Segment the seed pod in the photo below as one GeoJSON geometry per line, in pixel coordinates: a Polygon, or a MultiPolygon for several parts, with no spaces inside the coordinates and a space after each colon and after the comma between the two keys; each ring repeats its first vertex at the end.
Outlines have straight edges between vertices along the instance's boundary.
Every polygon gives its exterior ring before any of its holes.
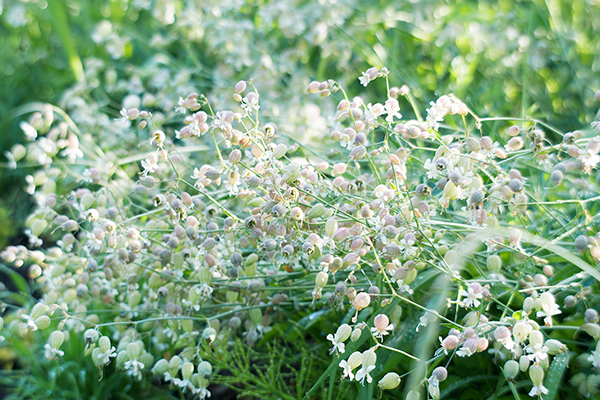
{"type": "Polygon", "coordinates": [[[529,369],[529,375],[532,382],[534,386],[538,386],[542,385],[544,377],[544,372],[542,368],[538,365],[534,364],[529,369]]]}
{"type": "Polygon", "coordinates": [[[579,235],[576,239],[574,244],[575,244],[576,251],[583,252],[587,249],[588,245],[588,240],[586,236],[584,235],[579,235]]]}
{"type": "Polygon", "coordinates": [[[508,134],[513,137],[517,136],[520,132],[520,128],[518,126],[514,125],[508,128],[508,134]]]}
{"type": "Polygon", "coordinates": [[[359,145],[352,150],[349,156],[350,159],[355,161],[361,159],[366,155],[367,151],[364,145],[359,145]]]}
{"type": "Polygon", "coordinates": [[[353,307],[359,311],[369,306],[371,300],[370,295],[364,292],[360,292],[362,293],[357,294],[355,298],[353,303],[353,307]]]}
{"type": "Polygon", "coordinates": [[[432,375],[437,381],[442,382],[447,378],[448,374],[448,373],[445,367],[441,366],[436,368],[435,368],[432,373],[432,375]]]}
{"type": "Polygon", "coordinates": [[[307,219],[309,220],[313,219],[318,218],[324,215],[326,211],[326,209],[324,205],[320,203],[318,203],[311,208],[307,214],[307,219]]]}
{"type": "Polygon", "coordinates": [[[559,170],[554,170],[551,175],[551,180],[554,186],[557,186],[561,184],[563,179],[563,172],[562,172],[559,170]]]}
{"type": "Polygon", "coordinates": [[[567,351],[568,347],[566,345],[555,339],[550,339],[546,341],[544,345],[548,348],[548,354],[552,355],[556,355],[560,353],[561,352],[567,351]]]}
{"type": "Polygon", "coordinates": [[[505,376],[508,380],[512,380],[516,377],[519,372],[519,363],[514,360],[510,360],[505,363],[503,371],[505,376]]]}
{"type": "Polygon", "coordinates": [[[65,338],[65,334],[61,331],[53,331],[50,336],[49,339],[48,343],[49,343],[52,349],[59,349],[63,343],[65,338]]]}
{"type": "Polygon", "coordinates": [[[51,323],[51,322],[50,318],[46,315],[43,315],[39,317],[33,321],[39,330],[43,330],[49,327],[51,323]]]}
{"type": "Polygon", "coordinates": [[[236,84],[234,89],[237,94],[239,94],[243,93],[246,89],[247,86],[245,81],[241,80],[243,81],[240,81],[236,84]]]}
{"type": "Polygon", "coordinates": [[[395,388],[399,385],[401,380],[398,374],[393,372],[389,372],[378,382],[378,386],[382,389],[386,390],[390,390],[395,388]]]}
{"type": "Polygon", "coordinates": [[[37,303],[33,308],[31,312],[30,317],[35,320],[47,312],[49,308],[46,304],[41,303],[37,303]]]}
{"type": "Polygon", "coordinates": [[[169,362],[165,359],[159,359],[155,364],[151,371],[156,375],[160,376],[167,372],[169,369],[169,362]]]}
{"type": "Polygon", "coordinates": [[[347,324],[343,324],[337,329],[336,334],[337,338],[338,336],[338,341],[343,342],[344,342],[350,337],[352,332],[352,328],[347,324]]]}

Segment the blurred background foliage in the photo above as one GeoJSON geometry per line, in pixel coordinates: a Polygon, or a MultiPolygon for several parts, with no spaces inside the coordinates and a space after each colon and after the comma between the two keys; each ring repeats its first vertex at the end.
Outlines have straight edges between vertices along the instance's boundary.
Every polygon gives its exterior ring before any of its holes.
{"type": "MultiPolygon", "coordinates": [[[[122,107],[142,107],[153,110],[156,120],[170,134],[175,129],[174,110],[178,98],[194,91],[207,95],[219,109],[233,103],[231,88],[240,79],[255,79],[268,120],[278,123],[280,129],[296,137],[327,134],[326,111],[311,103],[303,91],[310,80],[336,79],[354,93],[361,89],[357,77],[370,66],[392,70],[391,85],[408,84],[420,103],[432,101],[442,94],[454,93],[479,115],[520,117],[526,115],[543,120],[563,131],[583,128],[593,119],[592,96],[600,86],[600,2],[596,0],[463,0],[455,1],[421,0],[401,1],[313,0],[302,1],[234,0],[185,1],[177,0],[0,0],[0,150],[3,154],[26,139],[19,124],[32,109],[31,102],[55,104],[67,111],[84,135],[92,136],[101,148],[112,148],[119,141],[123,150],[114,154],[115,159],[130,153],[144,138],[114,123],[122,107]]],[[[26,243],[20,233],[34,199],[26,193],[25,175],[35,172],[36,162],[26,162],[11,170],[7,159],[0,161],[0,245],[26,243]]],[[[85,387],[86,377],[74,377],[55,382],[76,382],[63,392],[85,387]]],[[[364,89],[367,93],[385,91],[383,79],[364,89]]],[[[19,349],[25,360],[36,357],[30,348],[19,349]]],[[[38,377],[57,374],[39,365],[38,377]]],[[[106,397],[101,392],[90,396],[106,397]]]]}

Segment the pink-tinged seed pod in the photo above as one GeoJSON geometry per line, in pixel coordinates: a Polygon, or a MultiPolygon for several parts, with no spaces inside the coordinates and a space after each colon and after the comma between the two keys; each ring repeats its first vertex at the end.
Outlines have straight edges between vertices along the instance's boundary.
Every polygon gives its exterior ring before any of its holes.
{"type": "Polygon", "coordinates": [[[509,151],[515,151],[519,150],[524,146],[524,142],[522,138],[518,137],[512,137],[505,146],[505,149],[509,151]]]}
{"type": "Polygon", "coordinates": [[[132,108],[127,111],[127,115],[130,120],[136,119],[139,115],[140,113],[138,109],[136,108],[132,108]]]}
{"type": "Polygon", "coordinates": [[[350,159],[355,161],[361,159],[366,156],[367,151],[364,145],[359,145],[352,150],[349,156],[350,159]]]}
{"type": "Polygon", "coordinates": [[[357,311],[359,311],[369,306],[371,300],[370,295],[364,292],[360,292],[362,293],[358,293],[354,299],[353,306],[357,311]]]}
{"type": "Polygon", "coordinates": [[[488,136],[485,136],[480,139],[480,146],[485,150],[491,150],[493,147],[493,143],[492,139],[488,136]]]}
{"type": "Polygon", "coordinates": [[[243,81],[240,81],[236,84],[234,89],[237,94],[239,94],[243,93],[246,89],[247,86],[245,81],[241,80],[243,81]]]}
{"type": "Polygon", "coordinates": [[[520,129],[518,126],[514,125],[510,127],[509,128],[507,132],[510,136],[514,137],[520,134],[520,129]]]}
{"type": "Polygon", "coordinates": [[[364,240],[361,238],[355,238],[352,243],[351,246],[351,250],[353,251],[357,251],[360,249],[361,249],[364,244],[364,240]]]}
{"type": "Polygon", "coordinates": [[[374,319],[374,325],[376,329],[380,332],[385,332],[388,327],[390,323],[389,318],[387,315],[383,314],[378,314],[374,319]]]}
{"type": "Polygon", "coordinates": [[[489,344],[489,340],[486,338],[481,337],[483,338],[477,338],[477,352],[482,352],[488,349],[489,344]]]}
{"type": "Polygon", "coordinates": [[[344,163],[338,163],[334,165],[332,173],[334,175],[340,175],[345,173],[347,168],[347,165],[344,163]]]}
{"type": "Polygon", "coordinates": [[[459,339],[457,336],[453,335],[449,335],[441,342],[442,346],[445,351],[449,351],[453,350],[457,347],[459,343],[459,339]]]}
{"type": "Polygon", "coordinates": [[[507,327],[503,326],[498,326],[494,332],[494,335],[495,339],[501,342],[511,337],[511,333],[510,331],[507,327]]]}
{"type": "Polygon", "coordinates": [[[432,373],[432,377],[434,377],[438,382],[442,382],[443,381],[447,378],[448,374],[446,368],[441,366],[436,368],[435,368],[432,373]]]}
{"type": "Polygon", "coordinates": [[[332,238],[336,241],[342,241],[349,237],[350,235],[350,230],[349,232],[348,228],[342,227],[338,229],[337,229],[332,238]]]}
{"type": "Polygon", "coordinates": [[[315,94],[319,92],[319,90],[320,82],[316,81],[312,81],[308,86],[306,90],[309,93],[315,94]]]}
{"type": "Polygon", "coordinates": [[[573,145],[567,147],[567,153],[572,157],[577,158],[579,155],[579,149],[577,146],[573,145]]]}
{"type": "Polygon", "coordinates": [[[345,266],[348,266],[356,264],[360,261],[360,255],[355,252],[350,252],[344,257],[343,262],[345,266]]]}

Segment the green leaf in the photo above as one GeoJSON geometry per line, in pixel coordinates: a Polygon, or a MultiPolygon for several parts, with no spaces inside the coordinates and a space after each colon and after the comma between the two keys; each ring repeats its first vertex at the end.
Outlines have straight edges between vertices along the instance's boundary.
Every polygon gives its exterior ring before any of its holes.
{"type": "Polygon", "coordinates": [[[7,274],[11,279],[15,286],[19,291],[21,293],[26,295],[31,296],[30,288],[25,278],[18,273],[12,269],[0,263],[0,270],[7,274]]]}
{"type": "MultiPolygon", "coordinates": [[[[595,278],[596,280],[600,281],[600,272],[580,258],[574,255],[569,251],[563,247],[545,239],[535,235],[522,231],[523,239],[528,242],[546,249],[557,255],[576,266],[586,273],[595,278]]],[[[536,250],[539,252],[540,249],[536,250]]]]}
{"type": "Polygon", "coordinates": [[[560,353],[554,357],[552,362],[547,372],[546,378],[544,382],[544,386],[548,389],[548,394],[542,396],[544,400],[553,400],[555,399],[564,373],[568,365],[569,356],[568,353],[560,353]]]}

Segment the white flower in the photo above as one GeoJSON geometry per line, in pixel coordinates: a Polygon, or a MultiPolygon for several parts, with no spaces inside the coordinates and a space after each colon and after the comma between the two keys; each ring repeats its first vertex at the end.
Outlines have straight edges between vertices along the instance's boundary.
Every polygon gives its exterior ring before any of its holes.
{"type": "Polygon", "coordinates": [[[185,100],[181,97],[180,97],[178,101],[178,107],[175,107],[175,111],[179,113],[185,114],[187,111],[186,107],[184,105],[185,100]]]}
{"type": "Polygon", "coordinates": [[[198,394],[199,395],[199,399],[202,400],[208,397],[211,397],[211,392],[207,390],[207,388],[202,387],[200,388],[195,388],[193,391],[194,394],[198,394]]]}
{"type": "Polygon", "coordinates": [[[385,112],[387,115],[386,120],[388,123],[392,123],[394,118],[401,119],[402,115],[399,113],[400,107],[397,99],[393,98],[389,98],[385,103],[385,112]]]}
{"type": "Polygon", "coordinates": [[[52,348],[50,344],[46,343],[44,347],[45,349],[45,357],[50,360],[54,359],[58,356],[63,356],[64,352],[58,349],[56,349],[52,348]]]}
{"type": "Polygon", "coordinates": [[[543,386],[541,384],[537,386],[533,386],[530,392],[529,391],[529,396],[533,397],[537,396],[541,396],[543,394],[548,394],[548,389],[543,386]]]}
{"type": "Polygon", "coordinates": [[[378,69],[374,67],[372,67],[363,72],[361,77],[358,78],[360,83],[365,87],[369,84],[368,83],[376,79],[379,73],[378,69]]]}
{"type": "Polygon", "coordinates": [[[548,347],[543,345],[542,343],[537,343],[533,346],[529,345],[526,347],[526,351],[531,354],[527,355],[527,356],[530,361],[537,363],[541,362],[540,361],[548,358],[548,347]]]}
{"type": "Polygon", "coordinates": [[[342,380],[346,377],[349,377],[351,381],[352,380],[354,379],[354,375],[351,367],[346,360],[341,360],[343,361],[340,361],[339,365],[343,370],[343,374],[341,378],[342,380]]]}
{"type": "Polygon", "coordinates": [[[428,391],[432,398],[434,399],[438,399],[440,395],[439,382],[439,381],[435,376],[431,376],[427,381],[428,381],[428,391]]]}
{"type": "Polygon", "coordinates": [[[375,369],[375,365],[371,365],[366,367],[364,365],[356,374],[356,381],[360,382],[364,387],[364,381],[366,377],[367,382],[370,383],[372,382],[372,378],[369,373],[373,370],[375,369]]]}
{"type": "Polygon", "coordinates": [[[28,123],[23,121],[20,123],[20,127],[23,131],[26,137],[29,141],[33,141],[37,138],[38,134],[35,128],[28,123]]]}
{"type": "Polygon", "coordinates": [[[434,314],[427,312],[420,318],[420,322],[417,327],[416,329],[417,333],[418,331],[421,326],[425,327],[430,322],[432,322],[436,320],[437,318],[434,314]]]}
{"type": "Polygon", "coordinates": [[[173,379],[173,384],[182,388],[182,392],[184,393],[189,389],[194,392],[195,388],[195,387],[189,379],[182,379],[184,380],[177,378],[173,379]]]}
{"type": "Polygon", "coordinates": [[[466,299],[464,301],[466,307],[478,307],[481,302],[479,301],[483,296],[483,289],[480,283],[473,283],[468,286],[467,291],[463,290],[460,292],[460,296],[466,296],[466,299]]]}
{"type": "Polygon", "coordinates": [[[558,304],[554,303],[543,303],[541,304],[542,308],[542,311],[538,311],[536,315],[537,315],[538,319],[540,317],[545,317],[544,322],[546,326],[552,326],[552,316],[557,315],[562,313],[559,308],[558,304]]]}
{"type": "Polygon", "coordinates": [[[34,321],[29,315],[25,314],[22,316],[25,321],[26,321],[27,328],[32,331],[34,331],[38,330],[38,328],[34,321]]]}
{"type": "Polygon", "coordinates": [[[333,354],[336,350],[340,352],[341,354],[345,353],[345,344],[341,341],[339,339],[337,334],[333,335],[332,334],[328,334],[326,338],[330,341],[332,342],[333,346],[329,353],[329,354],[333,354]]]}
{"type": "Polygon", "coordinates": [[[594,367],[595,368],[600,369],[600,351],[592,351],[590,356],[586,359],[591,362],[594,367]]]}
{"type": "Polygon", "coordinates": [[[15,169],[17,168],[17,164],[13,154],[9,151],[4,151],[4,154],[7,159],[7,163],[9,168],[11,169],[15,169]]]}
{"type": "Polygon", "coordinates": [[[142,376],[141,372],[144,368],[144,364],[136,360],[131,360],[126,362],[124,366],[127,371],[128,369],[128,374],[130,375],[137,380],[141,380],[142,376]]]}
{"type": "Polygon", "coordinates": [[[110,358],[116,357],[116,349],[113,345],[107,352],[103,353],[99,353],[97,357],[99,361],[103,364],[109,364],[110,362],[110,358]]]}
{"type": "Polygon", "coordinates": [[[371,80],[372,80],[367,72],[363,72],[361,77],[358,78],[360,83],[365,87],[366,87],[371,80]]]}
{"type": "Polygon", "coordinates": [[[128,109],[124,108],[120,110],[120,112],[121,118],[115,118],[115,122],[116,122],[123,125],[129,125],[129,117],[127,113],[128,109]]]}

